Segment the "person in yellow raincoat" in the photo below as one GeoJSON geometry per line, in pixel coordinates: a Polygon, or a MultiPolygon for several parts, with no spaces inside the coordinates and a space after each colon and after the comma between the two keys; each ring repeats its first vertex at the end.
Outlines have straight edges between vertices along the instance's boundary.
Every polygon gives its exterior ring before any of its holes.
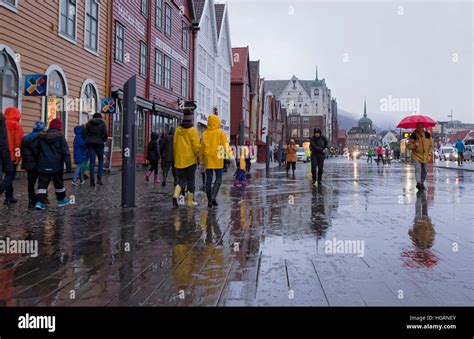
{"type": "Polygon", "coordinates": [[[224,165],[224,159],[227,159],[233,156],[232,151],[228,143],[227,137],[225,133],[221,128],[221,122],[217,115],[209,115],[207,129],[202,133],[201,148],[201,154],[200,159],[202,159],[206,173],[206,191],[208,202],[208,207],[219,206],[216,200],[222,181],[222,176],[224,165]],[[214,172],[216,177],[214,184],[212,184],[213,176],[214,172]]]}
{"type": "Polygon", "coordinates": [[[193,125],[194,118],[193,111],[189,109],[185,109],[184,112],[183,120],[175,132],[173,142],[174,166],[175,166],[178,178],[178,183],[175,188],[173,198],[173,205],[178,208],[178,199],[183,188],[186,187],[187,191],[187,205],[192,206],[197,205],[193,198],[195,190],[195,176],[200,150],[200,143],[198,131],[193,125]]]}
{"type": "Polygon", "coordinates": [[[412,159],[415,164],[415,177],[417,182],[416,186],[418,190],[424,190],[425,188],[424,184],[427,174],[426,165],[432,162],[432,158],[433,146],[432,139],[430,133],[425,130],[423,123],[417,123],[415,131],[413,131],[409,138],[407,145],[408,149],[412,150],[412,159]]]}

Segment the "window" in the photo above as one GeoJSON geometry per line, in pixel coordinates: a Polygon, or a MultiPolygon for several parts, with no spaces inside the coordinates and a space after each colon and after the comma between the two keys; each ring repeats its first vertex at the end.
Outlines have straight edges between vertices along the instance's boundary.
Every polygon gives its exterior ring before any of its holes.
{"type": "Polygon", "coordinates": [[[298,117],[291,117],[291,124],[298,124],[298,117]]]}
{"type": "Polygon", "coordinates": [[[163,24],[163,0],[156,0],[155,19],[155,26],[160,30],[162,30],[163,24]]]}
{"type": "Polygon", "coordinates": [[[302,118],[303,120],[303,124],[308,125],[310,121],[309,122],[309,117],[304,117],[302,118]]]}
{"type": "Polygon", "coordinates": [[[158,86],[163,86],[163,76],[164,58],[164,54],[156,48],[155,53],[155,84],[160,85],[158,86]]]}
{"type": "Polygon", "coordinates": [[[63,35],[76,41],[76,15],[77,9],[76,0],[60,0],[60,9],[59,32],[63,35]]]}
{"type": "Polygon", "coordinates": [[[142,15],[143,15],[148,18],[148,0],[141,0],[141,11],[142,15]]]}
{"type": "Polygon", "coordinates": [[[291,130],[291,137],[299,137],[298,133],[298,129],[296,128],[292,129],[291,130]]]}
{"type": "Polygon", "coordinates": [[[144,134],[144,112],[142,108],[139,108],[137,111],[135,124],[136,124],[137,139],[136,142],[136,149],[138,153],[143,152],[144,152],[145,145],[144,134]]]}
{"type": "Polygon", "coordinates": [[[206,72],[206,67],[207,63],[206,58],[207,54],[202,46],[199,46],[199,70],[203,73],[205,74],[206,72]]]}
{"type": "Polygon", "coordinates": [[[181,95],[185,98],[187,98],[188,94],[188,78],[187,69],[183,67],[181,69],[181,95]]]}
{"type": "Polygon", "coordinates": [[[147,46],[145,43],[141,42],[140,45],[140,75],[144,77],[147,77],[148,61],[148,55],[147,46]]]}
{"type": "Polygon", "coordinates": [[[298,95],[298,102],[303,102],[303,97],[301,91],[298,95]]]}
{"type": "Polygon", "coordinates": [[[166,3],[165,6],[165,34],[169,37],[171,37],[171,23],[172,25],[171,16],[171,7],[170,5],[166,3]]]}
{"type": "Polygon", "coordinates": [[[304,128],[303,131],[303,137],[308,137],[310,136],[309,131],[309,129],[308,128],[304,128]]]}
{"type": "Polygon", "coordinates": [[[207,56],[207,72],[208,76],[212,79],[214,79],[214,71],[215,73],[214,65],[214,61],[213,57],[209,54],[207,56]]]}
{"type": "Polygon", "coordinates": [[[98,112],[98,95],[96,89],[92,83],[88,83],[81,94],[82,107],[81,118],[81,123],[87,122],[93,114],[98,112]]]}
{"type": "Polygon", "coordinates": [[[164,59],[165,63],[164,82],[164,87],[168,89],[171,89],[171,59],[167,56],[165,55],[164,59]]]}
{"type": "Polygon", "coordinates": [[[211,112],[211,100],[210,89],[208,88],[206,88],[206,108],[207,112],[211,112]]]}
{"type": "Polygon", "coordinates": [[[119,22],[115,22],[115,61],[118,62],[123,63],[124,61],[124,28],[119,22]]]}
{"type": "Polygon", "coordinates": [[[118,103],[117,112],[116,114],[112,114],[112,124],[113,144],[113,148],[116,149],[121,149],[122,147],[122,103],[120,100],[118,103]]]}
{"type": "Polygon", "coordinates": [[[304,107],[304,113],[309,113],[309,108],[308,104],[305,104],[304,107]]]}
{"type": "Polygon", "coordinates": [[[205,111],[205,87],[202,83],[198,83],[198,103],[201,113],[205,111]]]}
{"type": "Polygon", "coordinates": [[[0,112],[4,112],[5,108],[10,107],[18,107],[19,91],[19,79],[18,70],[16,65],[14,61],[6,51],[2,50],[0,53],[0,112]]]}
{"type": "Polygon", "coordinates": [[[189,32],[188,29],[188,25],[183,20],[182,25],[182,49],[185,51],[189,50],[188,49],[188,36],[189,32]]]}
{"type": "Polygon", "coordinates": [[[66,96],[67,94],[65,88],[65,81],[62,75],[58,71],[54,70],[48,76],[48,95],[46,98],[46,103],[45,122],[48,127],[49,123],[55,118],[59,118],[63,124],[63,128],[64,132],[67,132],[66,117],[67,113],[66,96]]]}
{"type": "Polygon", "coordinates": [[[219,87],[220,85],[221,87],[223,83],[222,76],[222,66],[220,65],[218,65],[217,79],[219,87]]]}
{"type": "Polygon", "coordinates": [[[86,5],[85,36],[85,47],[95,52],[99,51],[98,50],[98,32],[99,10],[99,4],[97,0],[87,0],[86,5]]]}
{"type": "Polygon", "coordinates": [[[0,0],[0,6],[3,6],[16,12],[16,10],[18,7],[18,0],[0,0]]]}

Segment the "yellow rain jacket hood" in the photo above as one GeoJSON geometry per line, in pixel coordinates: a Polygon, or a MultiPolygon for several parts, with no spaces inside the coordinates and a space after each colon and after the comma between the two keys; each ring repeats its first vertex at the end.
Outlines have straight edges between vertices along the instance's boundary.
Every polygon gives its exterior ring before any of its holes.
{"type": "Polygon", "coordinates": [[[412,150],[412,160],[418,161],[425,164],[431,163],[432,159],[433,145],[431,136],[428,132],[424,131],[419,134],[416,130],[410,135],[408,143],[407,148],[412,150]]]}
{"type": "Polygon", "coordinates": [[[197,163],[200,150],[199,134],[195,127],[186,128],[179,126],[176,130],[174,135],[173,142],[174,164],[176,168],[181,169],[186,168],[193,165],[197,163]]]}
{"type": "Polygon", "coordinates": [[[233,155],[227,140],[227,137],[224,131],[220,129],[221,123],[220,119],[215,115],[210,115],[208,119],[208,124],[207,129],[203,132],[201,146],[201,159],[203,159],[205,168],[208,169],[222,169],[224,166],[224,159],[232,157],[233,155]]]}

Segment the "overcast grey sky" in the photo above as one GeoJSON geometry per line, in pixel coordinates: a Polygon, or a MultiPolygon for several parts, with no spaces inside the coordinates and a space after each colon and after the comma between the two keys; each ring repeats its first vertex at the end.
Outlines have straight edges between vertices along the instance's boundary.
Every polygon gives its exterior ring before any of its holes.
{"type": "Polygon", "coordinates": [[[261,60],[261,75],[270,80],[290,79],[293,74],[302,79],[314,79],[317,63],[319,78],[325,78],[340,108],[359,115],[363,113],[363,99],[367,96],[367,109],[375,124],[384,125],[389,121],[395,125],[400,118],[413,112],[395,112],[394,99],[386,112],[381,104],[383,98],[419,99],[420,112],[440,120],[447,120],[452,108],[455,118],[467,122],[474,122],[473,80],[474,8],[472,1],[383,1],[257,0],[228,0],[232,45],[236,47],[249,45],[251,60],[261,60]]]}

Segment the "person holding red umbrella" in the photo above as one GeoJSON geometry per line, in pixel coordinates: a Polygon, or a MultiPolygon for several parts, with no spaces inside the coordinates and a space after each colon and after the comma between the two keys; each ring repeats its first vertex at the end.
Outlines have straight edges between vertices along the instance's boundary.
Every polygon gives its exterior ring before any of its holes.
{"type": "Polygon", "coordinates": [[[416,186],[418,190],[424,190],[425,188],[424,184],[427,174],[426,165],[432,161],[433,144],[431,136],[429,132],[425,130],[425,124],[422,122],[418,122],[415,129],[410,136],[407,146],[408,149],[412,150],[412,159],[415,164],[415,177],[417,182],[416,186]]]}

